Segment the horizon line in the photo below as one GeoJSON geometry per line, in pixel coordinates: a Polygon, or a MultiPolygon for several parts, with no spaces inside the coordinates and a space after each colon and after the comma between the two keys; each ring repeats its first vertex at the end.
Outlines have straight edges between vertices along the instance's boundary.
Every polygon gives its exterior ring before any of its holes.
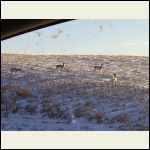
{"type": "Polygon", "coordinates": [[[1,53],[1,55],[22,55],[37,56],[122,56],[137,57],[149,57],[149,54],[148,56],[146,55],[127,55],[119,54],[117,55],[113,54],[115,55],[109,54],[30,54],[16,53],[1,53]]]}

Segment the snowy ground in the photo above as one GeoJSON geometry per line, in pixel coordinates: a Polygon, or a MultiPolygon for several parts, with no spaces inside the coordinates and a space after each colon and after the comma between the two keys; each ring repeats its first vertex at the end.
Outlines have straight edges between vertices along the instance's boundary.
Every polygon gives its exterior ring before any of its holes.
{"type": "Polygon", "coordinates": [[[2,54],[1,57],[1,103],[1,130],[4,131],[44,131],[42,130],[51,131],[65,131],[63,130],[72,131],[91,131],[95,130],[108,131],[126,130],[130,131],[135,130],[149,130],[149,57],[110,56],[41,56],[19,55],[10,55],[2,54]],[[115,87],[108,88],[112,73],[116,73],[118,78],[117,86],[115,87]],[[101,65],[102,62],[104,66],[101,74],[99,71],[94,72],[93,67],[96,65],[101,65]],[[57,71],[55,66],[62,63],[66,63],[63,71],[57,71]],[[22,68],[22,72],[11,73],[9,72],[12,67],[22,68]]]}

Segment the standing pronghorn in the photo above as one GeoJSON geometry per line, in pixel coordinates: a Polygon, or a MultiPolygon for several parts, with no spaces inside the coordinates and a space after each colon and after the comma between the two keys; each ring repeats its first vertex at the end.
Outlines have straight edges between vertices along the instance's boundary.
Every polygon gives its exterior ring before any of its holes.
{"type": "Polygon", "coordinates": [[[63,65],[56,65],[56,70],[61,70],[61,72],[64,67],[64,62],[63,65]]]}
{"type": "Polygon", "coordinates": [[[21,68],[11,68],[10,71],[11,73],[16,72],[20,72],[21,70],[21,68]]]}
{"type": "Polygon", "coordinates": [[[110,81],[109,86],[109,90],[111,86],[116,87],[117,83],[117,76],[114,72],[112,75],[112,79],[110,81]]]}
{"type": "Polygon", "coordinates": [[[94,66],[94,71],[99,70],[101,74],[103,65],[102,63],[101,66],[94,66]]]}

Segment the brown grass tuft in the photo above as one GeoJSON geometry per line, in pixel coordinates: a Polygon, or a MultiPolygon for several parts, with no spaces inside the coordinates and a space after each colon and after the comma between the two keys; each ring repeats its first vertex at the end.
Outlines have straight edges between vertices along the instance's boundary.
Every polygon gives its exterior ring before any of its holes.
{"type": "Polygon", "coordinates": [[[141,123],[137,123],[136,126],[136,130],[141,131],[149,131],[149,126],[145,126],[145,125],[141,123]]]}
{"type": "Polygon", "coordinates": [[[103,122],[104,116],[105,115],[101,112],[97,112],[96,116],[95,117],[95,118],[97,122],[98,123],[99,123],[103,122]]]}
{"type": "Polygon", "coordinates": [[[47,116],[51,118],[52,117],[56,117],[57,113],[58,112],[54,109],[56,108],[50,107],[49,106],[46,110],[46,112],[47,116]]]}
{"type": "Polygon", "coordinates": [[[85,115],[83,106],[82,106],[79,104],[75,110],[74,114],[76,118],[77,117],[79,118],[85,115]]]}
{"type": "Polygon", "coordinates": [[[11,110],[12,108],[12,113],[17,113],[19,109],[19,105],[16,103],[13,104],[11,110]]]}
{"type": "Polygon", "coordinates": [[[125,114],[120,114],[116,116],[113,118],[113,119],[118,122],[125,123],[129,121],[128,116],[125,114]]]}
{"type": "Polygon", "coordinates": [[[25,111],[29,113],[30,114],[34,114],[36,112],[37,106],[35,105],[29,104],[25,106],[25,111]]]}
{"type": "Polygon", "coordinates": [[[93,102],[92,101],[88,101],[85,103],[85,107],[89,109],[93,109],[95,106],[93,102]]]}
{"type": "Polygon", "coordinates": [[[27,98],[30,94],[30,93],[29,89],[22,87],[18,87],[16,90],[17,94],[23,98],[27,98]]]}
{"type": "Polygon", "coordinates": [[[49,104],[51,100],[47,98],[45,99],[43,99],[41,103],[44,105],[48,105],[49,104]]]}

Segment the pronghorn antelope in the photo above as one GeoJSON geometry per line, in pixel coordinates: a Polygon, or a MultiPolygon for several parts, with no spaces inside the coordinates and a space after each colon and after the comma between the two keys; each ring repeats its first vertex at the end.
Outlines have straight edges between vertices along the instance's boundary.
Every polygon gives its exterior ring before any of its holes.
{"type": "Polygon", "coordinates": [[[103,65],[102,63],[101,66],[94,66],[94,71],[99,70],[101,73],[103,65]]]}
{"type": "Polygon", "coordinates": [[[56,65],[56,70],[62,70],[64,67],[64,62],[63,65],[56,65]]]}
{"type": "Polygon", "coordinates": [[[12,73],[15,72],[20,72],[21,70],[21,68],[11,68],[10,72],[12,73]]]}
{"type": "Polygon", "coordinates": [[[111,86],[116,87],[117,81],[117,76],[114,72],[112,75],[112,79],[110,80],[109,87],[110,89],[111,86]]]}

